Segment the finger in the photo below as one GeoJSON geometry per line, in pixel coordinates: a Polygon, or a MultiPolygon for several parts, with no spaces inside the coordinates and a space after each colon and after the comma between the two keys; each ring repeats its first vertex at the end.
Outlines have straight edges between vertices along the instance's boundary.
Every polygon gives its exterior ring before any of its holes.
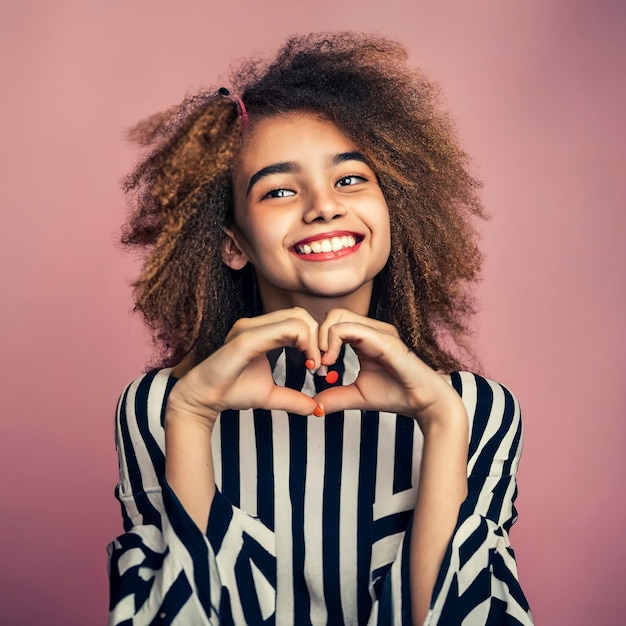
{"type": "Polygon", "coordinates": [[[342,346],[349,342],[358,354],[373,360],[377,360],[385,350],[393,349],[393,343],[399,340],[369,325],[358,322],[343,321],[332,325],[327,329],[327,349],[322,360],[323,364],[330,365],[334,364],[340,353],[342,346]]]}
{"type": "Polygon", "coordinates": [[[305,416],[312,415],[318,405],[316,400],[296,390],[284,387],[276,386],[272,391],[266,404],[263,408],[273,410],[283,410],[289,412],[305,416]]]}
{"type": "Polygon", "coordinates": [[[414,391],[434,384],[438,387],[440,376],[429,367],[397,337],[377,330],[367,325],[345,322],[332,326],[329,330],[329,350],[324,356],[324,363],[326,358],[335,358],[344,343],[350,343],[360,360],[362,369],[379,366],[383,368],[408,391],[414,391]]]}
{"type": "Polygon", "coordinates": [[[228,348],[236,355],[236,359],[244,366],[270,350],[282,347],[294,347],[305,354],[309,358],[319,362],[320,358],[316,334],[312,334],[310,328],[303,320],[293,317],[265,324],[248,330],[234,338],[223,348],[228,348]]]}
{"type": "Polygon", "coordinates": [[[264,325],[273,323],[292,318],[300,319],[308,325],[312,332],[317,330],[318,325],[315,319],[304,309],[300,307],[293,307],[286,309],[280,309],[275,311],[252,317],[243,317],[238,319],[233,325],[226,338],[226,342],[247,331],[264,325]]]}
{"type": "Polygon", "coordinates": [[[370,407],[364,397],[354,385],[344,386],[326,389],[314,396],[313,401],[318,405],[323,406],[326,413],[332,413],[342,411],[349,409],[364,410],[373,409],[376,407],[370,407]]]}
{"type": "MultiPolygon", "coordinates": [[[[344,323],[333,326],[330,333],[331,344],[349,343],[355,351],[361,363],[361,380],[365,371],[383,368],[391,379],[403,389],[402,398],[398,396],[391,402],[400,406],[404,405],[416,410],[420,410],[433,403],[440,397],[449,395],[450,386],[441,375],[426,364],[397,337],[393,337],[384,332],[379,332],[367,326],[356,324],[344,323]]],[[[370,395],[364,388],[363,395],[370,395]]],[[[391,410],[391,406],[386,410],[391,410]]]]}
{"type": "Polygon", "coordinates": [[[347,320],[349,315],[353,321],[357,316],[347,309],[336,308],[328,310],[323,321],[320,325],[318,331],[318,341],[320,349],[323,353],[327,353],[329,348],[328,337],[329,328],[333,325],[347,320]]]}
{"type": "Polygon", "coordinates": [[[377,381],[373,378],[369,380],[367,385],[360,385],[358,381],[350,385],[326,389],[317,394],[313,398],[318,404],[323,405],[328,413],[350,409],[381,411],[413,416],[412,406],[402,387],[394,383],[393,379],[386,374],[382,374],[381,378],[377,381]]]}
{"type": "Polygon", "coordinates": [[[194,368],[186,375],[189,382],[195,381],[202,386],[207,385],[217,388],[227,388],[256,360],[265,355],[268,351],[285,346],[295,346],[301,351],[315,354],[319,357],[315,341],[311,349],[311,336],[309,328],[302,320],[293,318],[283,321],[257,326],[239,334],[194,368]]]}
{"type": "MultiPolygon", "coordinates": [[[[230,342],[244,334],[268,325],[275,329],[277,324],[291,324],[295,321],[302,323],[308,328],[308,340],[304,342],[299,341],[298,348],[304,353],[307,358],[313,360],[313,369],[320,366],[321,354],[318,345],[318,325],[315,319],[304,309],[300,307],[294,307],[289,309],[282,309],[251,318],[241,318],[235,323],[226,337],[225,344],[230,342]]],[[[298,335],[300,339],[305,335],[300,329],[298,335]]],[[[294,328],[293,325],[286,328],[294,328]]],[[[290,343],[285,345],[295,345],[290,343]]]]}
{"type": "Polygon", "coordinates": [[[392,336],[399,337],[398,333],[394,326],[390,324],[364,316],[357,314],[347,309],[337,308],[328,311],[319,329],[318,336],[319,345],[322,352],[327,352],[329,349],[329,331],[334,325],[342,323],[351,322],[361,324],[392,336]]]}

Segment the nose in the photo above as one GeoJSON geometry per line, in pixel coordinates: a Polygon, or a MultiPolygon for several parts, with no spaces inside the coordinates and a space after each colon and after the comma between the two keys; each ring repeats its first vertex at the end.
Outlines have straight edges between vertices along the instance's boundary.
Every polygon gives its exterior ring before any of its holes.
{"type": "Polygon", "coordinates": [[[333,220],[346,214],[346,209],[341,198],[338,197],[334,190],[321,189],[317,189],[311,191],[307,200],[303,218],[306,223],[311,223],[317,221],[324,222],[333,220]]]}

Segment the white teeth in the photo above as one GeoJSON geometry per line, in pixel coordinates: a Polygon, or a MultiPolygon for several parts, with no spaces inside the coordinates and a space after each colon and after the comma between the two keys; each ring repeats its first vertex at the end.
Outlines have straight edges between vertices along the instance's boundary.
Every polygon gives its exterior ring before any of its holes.
{"type": "Polygon", "coordinates": [[[345,248],[350,248],[356,245],[357,240],[355,236],[345,235],[340,237],[336,236],[331,238],[314,241],[309,244],[303,244],[296,247],[298,254],[307,254],[325,252],[335,252],[345,248]]]}

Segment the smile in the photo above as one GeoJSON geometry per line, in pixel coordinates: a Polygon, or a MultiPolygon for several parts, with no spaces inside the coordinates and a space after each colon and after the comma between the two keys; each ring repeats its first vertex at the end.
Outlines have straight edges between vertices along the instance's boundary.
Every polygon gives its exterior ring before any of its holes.
{"type": "Polygon", "coordinates": [[[294,249],[298,254],[303,255],[338,252],[345,249],[354,248],[363,238],[350,234],[344,234],[300,243],[294,246],[294,249]]]}

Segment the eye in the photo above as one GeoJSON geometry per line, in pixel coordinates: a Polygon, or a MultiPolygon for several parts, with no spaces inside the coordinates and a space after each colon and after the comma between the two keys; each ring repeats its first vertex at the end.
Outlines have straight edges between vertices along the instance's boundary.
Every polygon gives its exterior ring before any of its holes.
{"type": "Polygon", "coordinates": [[[353,186],[359,183],[366,182],[367,179],[362,176],[356,175],[348,175],[350,176],[345,176],[339,179],[336,184],[337,187],[353,186]]]}
{"type": "Polygon", "coordinates": [[[277,198],[282,198],[291,196],[295,195],[295,191],[280,187],[282,188],[276,188],[271,190],[264,195],[262,199],[277,198]]]}

